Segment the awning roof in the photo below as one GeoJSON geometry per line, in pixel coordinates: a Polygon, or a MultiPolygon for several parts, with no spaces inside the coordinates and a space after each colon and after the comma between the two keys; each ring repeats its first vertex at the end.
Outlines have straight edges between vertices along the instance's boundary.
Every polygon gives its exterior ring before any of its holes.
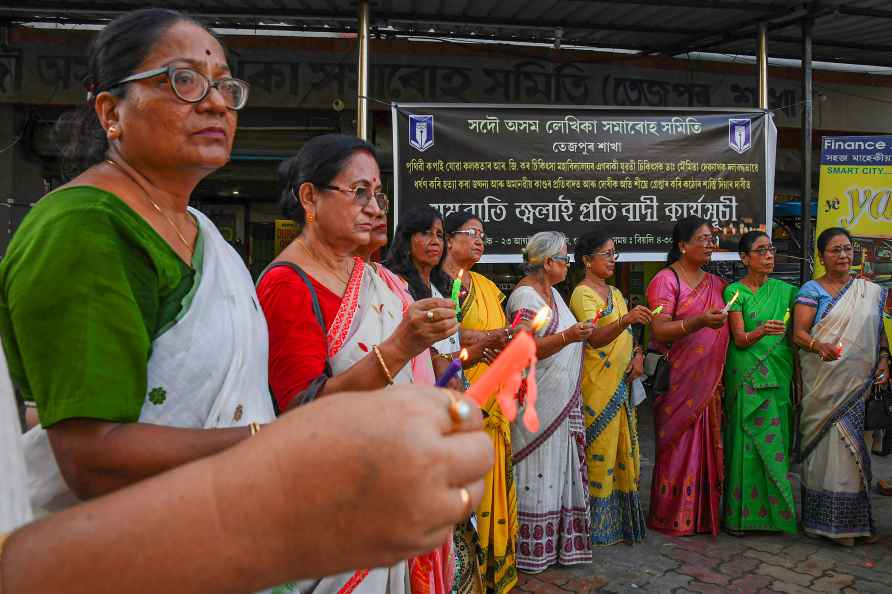
{"type": "MultiPolygon", "coordinates": [[[[798,58],[801,54],[801,24],[804,19],[814,19],[813,48],[814,60],[892,66],[892,40],[889,35],[892,13],[888,0],[844,0],[833,2],[811,0],[378,0],[371,2],[372,33],[383,36],[402,35],[554,43],[558,37],[563,45],[624,49],[650,53],[675,55],[691,51],[754,54],[757,24],[767,24],[770,57],[798,58]]],[[[175,8],[202,18],[214,27],[345,32],[356,31],[356,0],[174,0],[155,4],[175,8]]],[[[18,0],[0,3],[0,21],[55,21],[69,23],[101,23],[123,12],[148,5],[142,0],[18,0]]]]}

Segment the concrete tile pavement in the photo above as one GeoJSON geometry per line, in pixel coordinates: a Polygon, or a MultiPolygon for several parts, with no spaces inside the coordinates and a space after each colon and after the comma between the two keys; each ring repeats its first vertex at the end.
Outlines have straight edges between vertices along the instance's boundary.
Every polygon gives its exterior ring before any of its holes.
{"type": "MultiPolygon", "coordinates": [[[[892,498],[874,494],[872,500],[875,521],[881,538],[876,544],[845,548],[824,540],[814,540],[801,535],[762,534],[734,537],[723,533],[716,537],[704,536],[673,538],[651,531],[644,543],[633,547],[625,545],[595,549],[593,564],[566,568],[556,567],[536,575],[522,574],[516,591],[521,594],[614,593],[656,593],[679,594],[697,593],[768,594],[892,594],[892,498]]],[[[642,461],[642,501],[647,509],[654,456],[654,434],[648,400],[639,408],[642,461]]],[[[892,478],[892,457],[873,457],[874,478],[892,478]]],[[[794,492],[798,500],[798,482],[794,482],[794,492]]]]}

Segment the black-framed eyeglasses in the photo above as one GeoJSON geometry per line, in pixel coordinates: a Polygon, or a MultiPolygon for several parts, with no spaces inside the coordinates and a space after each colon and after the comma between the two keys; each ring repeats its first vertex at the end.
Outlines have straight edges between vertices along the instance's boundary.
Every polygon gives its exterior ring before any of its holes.
{"type": "Polygon", "coordinates": [[[338,191],[347,195],[352,195],[355,201],[362,207],[366,206],[374,196],[376,203],[380,210],[386,214],[389,208],[389,198],[386,193],[380,192],[373,192],[368,188],[364,186],[358,186],[355,188],[342,188],[337,186],[325,185],[320,188],[333,191],[338,191]]]}
{"type": "Polygon", "coordinates": [[[198,103],[205,99],[211,88],[216,88],[221,95],[227,108],[236,111],[242,109],[247,103],[250,87],[246,81],[230,77],[226,77],[212,81],[205,75],[191,68],[174,66],[168,66],[131,75],[109,86],[110,89],[126,84],[159,76],[166,75],[174,93],[181,100],[188,103],[198,103]]]}
{"type": "Polygon", "coordinates": [[[470,239],[474,240],[479,238],[481,241],[485,241],[486,237],[486,233],[482,231],[477,229],[471,228],[472,229],[458,230],[454,231],[453,234],[462,234],[467,235],[470,239]]]}
{"type": "Polygon", "coordinates": [[[549,257],[553,260],[560,261],[566,264],[570,264],[570,256],[568,255],[556,255],[549,257]]]}
{"type": "Polygon", "coordinates": [[[764,246],[759,248],[750,250],[749,253],[753,253],[757,254],[761,257],[763,257],[770,253],[773,255],[777,252],[777,248],[774,246],[764,246]]]}

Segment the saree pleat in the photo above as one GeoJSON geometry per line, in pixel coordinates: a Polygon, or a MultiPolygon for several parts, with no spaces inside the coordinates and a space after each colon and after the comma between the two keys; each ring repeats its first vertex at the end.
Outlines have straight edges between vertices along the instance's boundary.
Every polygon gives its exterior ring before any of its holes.
{"type": "MultiPolygon", "coordinates": [[[[482,553],[480,564],[481,577],[486,588],[496,594],[505,594],[517,584],[517,571],[515,553],[518,529],[517,510],[517,496],[513,470],[510,426],[493,395],[482,408],[485,414],[484,430],[489,437],[494,451],[494,467],[484,476],[484,496],[476,511],[479,543],[482,553]]],[[[508,323],[501,305],[505,295],[490,280],[471,271],[470,291],[463,304],[462,329],[482,331],[500,330],[508,323]]],[[[489,365],[482,362],[464,371],[466,378],[471,385],[483,374],[489,365]]]]}
{"type": "MultiPolygon", "coordinates": [[[[632,358],[633,340],[628,329],[608,345],[598,348],[586,346],[583,367],[582,398],[585,426],[586,460],[590,509],[591,539],[593,545],[606,546],[621,542],[632,543],[643,541],[646,532],[644,515],[641,508],[639,491],[640,471],[640,460],[635,410],[630,401],[630,391],[625,372],[632,358]]],[[[606,328],[628,312],[622,294],[611,286],[606,304],[597,292],[585,285],[578,285],[571,296],[570,307],[578,320],[593,320],[597,311],[604,309],[597,326],[606,328]]]]}
{"type": "MultiPolygon", "coordinates": [[[[788,337],[784,336],[765,336],[745,349],[738,348],[733,342],[729,345],[726,373],[725,430],[726,474],[724,521],[727,528],[734,530],[773,530],[796,533],[796,519],[792,487],[788,478],[792,441],[792,413],[791,394],[793,370],[793,356],[788,337]]],[[[726,302],[736,291],[740,291],[740,298],[732,309],[742,314],[745,332],[751,332],[768,320],[782,320],[795,299],[796,287],[770,278],[754,295],[744,283],[734,283],[725,289],[726,302]]]]}
{"type": "MultiPolygon", "coordinates": [[[[672,535],[685,535],[705,532],[717,535],[720,525],[720,506],[724,477],[724,458],[721,434],[722,414],[722,377],[728,342],[728,328],[724,326],[717,330],[706,328],[690,333],[672,344],[667,356],[671,366],[669,391],[654,401],[657,452],[652,481],[648,527],[672,535]]],[[[648,288],[648,301],[651,308],[663,306],[665,312],[674,312],[674,319],[687,319],[709,310],[722,308],[724,304],[722,297],[723,281],[712,274],[706,274],[698,286],[690,289],[683,285],[678,291],[674,273],[666,269],[655,276],[648,288]],[[676,290],[680,296],[676,304],[676,290]]]]}

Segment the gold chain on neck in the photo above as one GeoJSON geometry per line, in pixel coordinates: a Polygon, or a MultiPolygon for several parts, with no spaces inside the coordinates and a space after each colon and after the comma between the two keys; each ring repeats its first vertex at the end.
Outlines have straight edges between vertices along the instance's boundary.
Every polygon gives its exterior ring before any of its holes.
{"type": "Polygon", "coordinates": [[[164,211],[160,207],[151,197],[147,191],[137,181],[128,171],[115,161],[110,159],[105,159],[104,163],[116,168],[125,174],[142,192],[148,201],[158,213],[164,217],[176,234],[179,239],[186,248],[191,256],[194,252],[194,248],[185,238],[171,217],[164,211]]]}

